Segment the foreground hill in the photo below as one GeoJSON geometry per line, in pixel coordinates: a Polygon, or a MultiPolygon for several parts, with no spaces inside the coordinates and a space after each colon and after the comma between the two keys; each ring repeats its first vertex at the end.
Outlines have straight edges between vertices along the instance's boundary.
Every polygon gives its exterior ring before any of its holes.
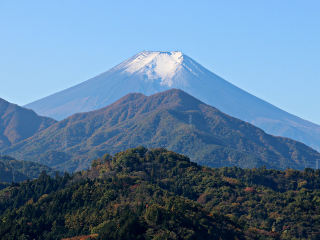
{"type": "Polygon", "coordinates": [[[36,180],[14,185],[0,192],[0,234],[3,239],[58,239],[89,235],[98,239],[240,239],[301,239],[319,239],[320,223],[319,219],[320,211],[319,203],[320,195],[320,171],[309,169],[304,171],[288,170],[284,171],[270,170],[263,168],[245,170],[235,167],[212,168],[200,166],[190,161],[187,157],[162,149],[148,149],[140,147],[112,155],[106,154],[101,158],[93,160],[91,170],[76,173],[70,176],[66,173],[64,177],[51,178],[44,173],[36,180]]]}
{"type": "Polygon", "coordinates": [[[28,138],[52,125],[58,121],[47,117],[43,117],[39,116],[32,110],[24,108],[14,104],[12,104],[0,98],[0,149],[11,146],[11,145],[28,138]]]}
{"type": "Polygon", "coordinates": [[[58,169],[71,171],[85,169],[90,163],[89,159],[100,157],[106,152],[113,153],[132,147],[143,145],[147,147],[164,147],[179,153],[185,154],[200,164],[214,167],[227,166],[254,167],[265,165],[269,168],[285,169],[289,167],[297,169],[316,166],[316,160],[320,158],[320,154],[308,146],[290,139],[268,135],[260,129],[250,124],[229,116],[215,108],[207,105],[181,90],[173,89],[147,97],[141,94],[129,94],[113,104],[96,111],[76,114],[51,126],[38,134],[7,149],[4,152],[13,156],[23,155],[24,160],[36,161],[58,169]]]}
{"type": "Polygon", "coordinates": [[[48,116],[60,120],[70,116],[75,113],[96,110],[111,104],[127,94],[134,92],[143,94],[148,96],[160,92],[173,88],[181,89],[207,104],[214,106],[223,112],[235,117],[251,123],[270,134],[291,138],[304,143],[320,151],[320,126],[290,114],[260,99],[237,87],[216,75],[186,55],[178,51],[171,52],[147,51],[139,53],[109,70],[87,81],[29,104],[25,106],[32,109],[41,115],[48,116]]]}
{"type": "Polygon", "coordinates": [[[28,179],[32,180],[33,179],[38,178],[42,171],[44,171],[48,174],[54,177],[57,171],[42,164],[37,163],[29,161],[20,161],[13,158],[9,156],[4,156],[0,158],[0,181],[3,182],[11,183],[12,181],[17,182],[19,182],[24,181],[28,179]]]}

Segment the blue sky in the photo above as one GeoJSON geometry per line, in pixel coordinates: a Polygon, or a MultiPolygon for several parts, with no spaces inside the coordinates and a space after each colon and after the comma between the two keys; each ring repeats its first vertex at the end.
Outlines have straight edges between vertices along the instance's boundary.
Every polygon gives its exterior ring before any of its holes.
{"type": "Polygon", "coordinates": [[[320,1],[274,1],[270,0],[260,1],[190,1],[186,0],[156,1],[38,1],[4,1],[0,2],[0,97],[17,104],[23,105],[84,81],[101,73],[143,50],[181,51],[221,77],[241,88],[293,114],[316,123],[320,124],[320,113],[319,109],[320,97],[320,26],[320,1]]]}

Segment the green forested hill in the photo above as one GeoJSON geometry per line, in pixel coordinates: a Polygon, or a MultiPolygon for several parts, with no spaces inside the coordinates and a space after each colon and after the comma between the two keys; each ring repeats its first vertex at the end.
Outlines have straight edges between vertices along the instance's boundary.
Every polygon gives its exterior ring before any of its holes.
{"type": "Polygon", "coordinates": [[[113,104],[96,111],[76,114],[53,125],[25,141],[20,142],[5,150],[6,155],[18,156],[23,155],[24,160],[33,160],[61,170],[65,169],[71,171],[85,169],[90,163],[90,159],[100,157],[106,152],[114,153],[132,147],[143,145],[147,147],[164,147],[188,156],[199,164],[213,167],[230,166],[238,166],[243,168],[265,166],[269,168],[284,169],[288,167],[301,170],[307,167],[315,167],[317,159],[320,159],[320,154],[308,146],[290,139],[268,135],[260,129],[250,124],[222,113],[216,108],[209,106],[180,90],[173,89],[147,97],[141,94],[129,94],[113,104]]]}
{"type": "Polygon", "coordinates": [[[163,149],[148,149],[140,147],[112,155],[106,154],[101,158],[93,160],[91,169],[62,177],[51,178],[43,172],[37,180],[15,184],[0,192],[0,235],[4,239],[58,239],[95,233],[99,234],[98,239],[319,239],[320,233],[320,170],[305,169],[304,171],[290,170],[282,171],[263,168],[243,169],[236,167],[211,168],[198,165],[182,155],[163,149]]]}
{"type": "Polygon", "coordinates": [[[0,181],[0,190],[1,190],[8,187],[10,184],[9,183],[0,181]]]}
{"type": "Polygon", "coordinates": [[[15,182],[19,182],[24,181],[28,179],[32,180],[33,179],[38,178],[42,171],[46,171],[46,173],[52,176],[54,176],[55,175],[57,171],[53,169],[42,164],[37,163],[29,161],[20,161],[13,158],[9,156],[2,156],[4,157],[0,157],[0,181],[10,183],[14,180],[15,182]],[[14,173],[14,177],[13,179],[13,175],[14,173]]]}
{"type": "Polygon", "coordinates": [[[24,174],[20,172],[15,172],[14,174],[12,168],[0,160],[0,178],[1,182],[11,183],[14,179],[14,178],[13,174],[15,175],[15,180],[16,182],[20,182],[28,179],[28,177],[24,174]]]}
{"type": "MultiPolygon", "coordinates": [[[[157,185],[155,180],[138,176],[142,171],[131,173],[121,167],[117,162],[108,161],[107,155],[105,165],[98,165],[99,159],[94,162],[94,168],[88,172],[82,172],[75,174],[71,177],[67,174],[63,177],[51,178],[43,172],[37,180],[16,184],[2,191],[0,197],[0,234],[3,239],[58,239],[91,233],[99,233],[99,239],[223,239],[260,239],[255,232],[246,233],[242,222],[238,222],[222,214],[212,213],[196,202],[163,189],[157,185]]],[[[180,162],[192,166],[197,164],[191,164],[187,158],[173,153],[163,155],[164,159],[169,160],[173,165],[180,162]]],[[[147,151],[143,148],[133,150],[132,156],[138,155],[143,160],[147,151]]],[[[142,166],[150,168],[150,161],[145,161],[142,166]]]]}
{"type": "Polygon", "coordinates": [[[46,117],[39,116],[32,110],[24,108],[14,104],[8,102],[0,98],[0,149],[2,149],[11,146],[11,145],[28,138],[52,125],[57,122],[56,120],[46,117]]]}

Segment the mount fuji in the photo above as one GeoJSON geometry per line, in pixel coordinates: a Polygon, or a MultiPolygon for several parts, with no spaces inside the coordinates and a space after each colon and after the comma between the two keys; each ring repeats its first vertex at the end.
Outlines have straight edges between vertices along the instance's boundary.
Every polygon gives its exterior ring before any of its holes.
{"type": "Polygon", "coordinates": [[[202,101],[217,108],[225,113],[251,123],[261,128],[265,131],[270,134],[282,136],[294,139],[304,143],[320,151],[320,126],[300,118],[282,110],[255,96],[241,89],[230,83],[208,70],[186,55],[178,51],[171,52],[151,51],[143,51],[105,72],[91,79],[67,89],[31,103],[24,106],[33,110],[38,114],[61,120],[75,113],[91,111],[104,107],[114,102],[129,93],[141,93],[147,96],[173,88],[181,89],[202,101]]]}

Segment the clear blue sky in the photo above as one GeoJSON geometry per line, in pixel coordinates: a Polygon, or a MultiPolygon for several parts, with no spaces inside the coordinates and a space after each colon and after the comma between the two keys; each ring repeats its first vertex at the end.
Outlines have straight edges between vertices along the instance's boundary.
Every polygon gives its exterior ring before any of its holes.
{"type": "Polygon", "coordinates": [[[49,1],[31,0],[17,1],[1,0],[0,5],[0,97],[17,104],[23,105],[84,81],[101,73],[143,50],[181,51],[223,78],[241,88],[293,114],[316,123],[320,124],[320,113],[319,109],[320,97],[320,1],[268,0],[262,1],[230,1],[190,1],[186,0],[138,1],[84,1],[80,0],[68,1],[49,1]]]}

